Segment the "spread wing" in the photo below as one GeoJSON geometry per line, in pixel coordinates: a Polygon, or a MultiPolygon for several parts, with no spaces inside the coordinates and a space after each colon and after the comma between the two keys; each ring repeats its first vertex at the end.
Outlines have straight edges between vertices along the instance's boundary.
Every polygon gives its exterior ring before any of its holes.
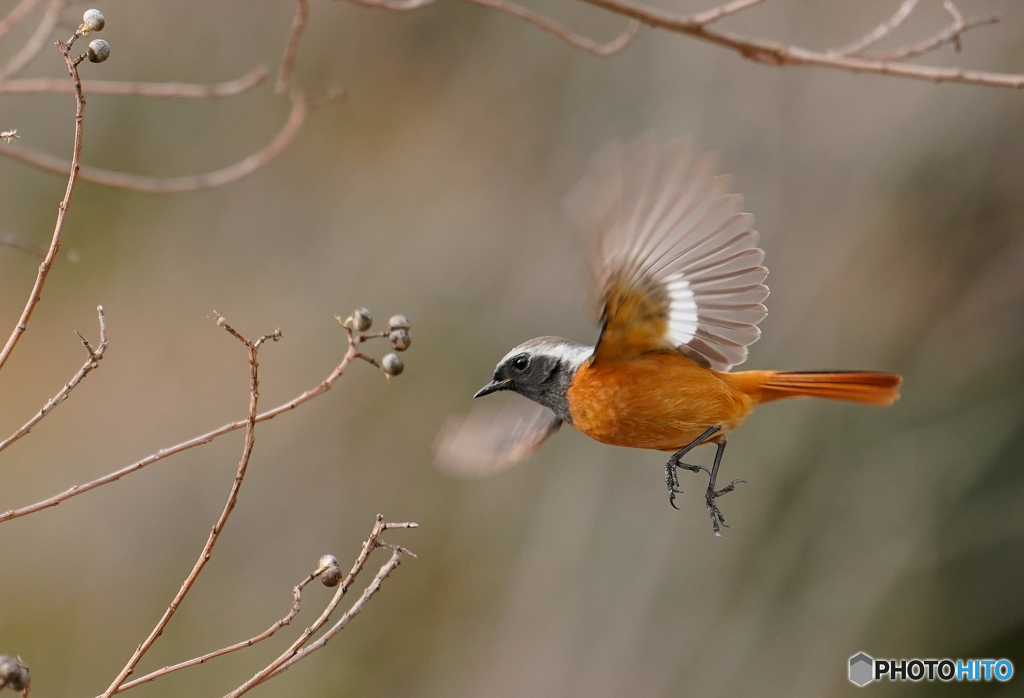
{"type": "Polygon", "coordinates": [[[675,347],[704,365],[723,372],[747,359],[747,347],[761,336],[757,324],[768,314],[763,302],[769,291],[763,283],[767,275],[751,214],[741,212],[742,196],[730,193],[731,178],[714,174],[716,164],[714,155],[692,156],[686,139],[660,147],[650,134],[630,144],[613,143],[594,159],[592,170],[570,196],[568,206],[580,223],[597,228],[600,235],[593,268],[599,290],[602,330],[594,361],[628,358],[649,351],[675,347]]]}
{"type": "Polygon", "coordinates": [[[504,405],[479,404],[465,417],[448,417],[435,443],[435,465],[441,471],[451,475],[467,478],[485,477],[501,471],[528,457],[537,451],[552,433],[558,430],[562,421],[550,410],[527,400],[517,399],[504,405]]]}

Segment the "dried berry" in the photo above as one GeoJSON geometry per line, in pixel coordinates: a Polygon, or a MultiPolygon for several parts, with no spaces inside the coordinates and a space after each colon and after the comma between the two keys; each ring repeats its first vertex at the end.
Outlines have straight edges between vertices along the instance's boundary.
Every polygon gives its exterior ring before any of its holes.
{"type": "Polygon", "coordinates": [[[397,351],[405,351],[411,344],[411,338],[407,329],[394,329],[389,334],[389,340],[392,347],[397,351]]]}
{"type": "Polygon", "coordinates": [[[383,357],[382,364],[383,370],[390,376],[395,376],[399,375],[403,372],[405,367],[403,361],[399,355],[395,353],[389,353],[383,357]]]}
{"type": "Polygon", "coordinates": [[[388,330],[403,329],[408,331],[411,328],[410,323],[406,316],[402,315],[394,315],[389,319],[388,326],[388,330]]]}
{"type": "Polygon", "coordinates": [[[353,312],[352,317],[351,315],[353,329],[359,332],[363,332],[369,330],[372,325],[372,316],[369,310],[364,307],[353,312]]]}
{"type": "Polygon", "coordinates": [[[88,9],[83,16],[83,28],[89,32],[97,32],[102,30],[105,25],[105,18],[101,11],[97,9],[88,9]]]}
{"type": "Polygon", "coordinates": [[[87,56],[90,62],[97,63],[101,63],[108,59],[110,52],[110,48],[108,42],[102,39],[95,39],[88,45],[87,56]]]}

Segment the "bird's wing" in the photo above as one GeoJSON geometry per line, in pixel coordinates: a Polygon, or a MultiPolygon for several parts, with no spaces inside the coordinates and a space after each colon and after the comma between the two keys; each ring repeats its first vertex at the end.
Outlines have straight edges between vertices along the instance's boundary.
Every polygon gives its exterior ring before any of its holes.
{"type": "Polygon", "coordinates": [[[595,157],[591,171],[566,201],[570,211],[579,222],[599,233],[593,268],[599,296],[602,330],[594,361],[627,358],[658,349],[677,348],[704,365],[723,372],[747,359],[747,347],[761,336],[757,324],[768,314],[763,303],[769,292],[763,282],[767,275],[751,214],[741,212],[743,197],[730,193],[731,178],[714,175],[717,160],[711,153],[693,158],[687,138],[661,147],[650,134],[628,145],[614,143],[595,157]]]}
{"type": "Polygon", "coordinates": [[[536,452],[551,434],[558,430],[562,422],[551,410],[524,399],[518,399],[503,405],[479,404],[466,416],[450,416],[442,428],[435,443],[435,465],[441,471],[451,475],[467,478],[485,477],[502,471],[536,452]]]}

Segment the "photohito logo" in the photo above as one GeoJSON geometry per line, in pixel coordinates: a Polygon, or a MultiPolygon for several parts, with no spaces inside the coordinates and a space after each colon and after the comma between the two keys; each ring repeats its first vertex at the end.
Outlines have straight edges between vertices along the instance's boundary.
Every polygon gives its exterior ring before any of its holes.
{"type": "Polygon", "coordinates": [[[1006,659],[899,659],[875,659],[862,652],[849,658],[849,680],[856,685],[862,687],[875,680],[886,678],[890,681],[904,681],[939,680],[945,682],[954,681],[1009,681],[1015,672],[1012,662],[1006,659]]]}

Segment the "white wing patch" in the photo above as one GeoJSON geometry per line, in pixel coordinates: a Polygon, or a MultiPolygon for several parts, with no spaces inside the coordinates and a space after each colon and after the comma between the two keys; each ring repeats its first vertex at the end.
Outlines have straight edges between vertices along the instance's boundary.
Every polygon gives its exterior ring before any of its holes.
{"type": "Polygon", "coordinates": [[[596,228],[600,236],[593,267],[599,291],[603,295],[612,279],[639,289],[653,289],[667,300],[664,345],[674,347],[717,370],[724,371],[746,360],[748,346],[761,336],[756,325],[768,314],[763,303],[769,292],[764,283],[767,273],[751,215],[742,211],[743,197],[730,193],[731,178],[713,175],[717,163],[712,155],[693,157],[686,139],[660,146],[650,134],[628,145],[613,143],[594,158],[591,172],[566,200],[571,217],[588,228],[596,228]]]}
{"type": "Polygon", "coordinates": [[[695,296],[689,282],[678,273],[665,280],[669,296],[669,336],[672,344],[677,346],[689,343],[695,337],[699,326],[698,321],[698,308],[695,296]]]}

